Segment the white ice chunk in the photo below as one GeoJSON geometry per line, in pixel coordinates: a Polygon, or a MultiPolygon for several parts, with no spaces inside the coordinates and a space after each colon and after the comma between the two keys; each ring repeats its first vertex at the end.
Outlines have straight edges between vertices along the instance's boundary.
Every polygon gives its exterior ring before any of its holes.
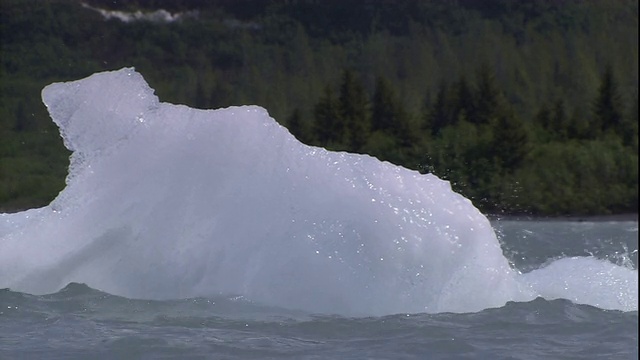
{"type": "Polygon", "coordinates": [[[48,85],[43,91],[43,99],[73,156],[67,186],[49,207],[21,214],[32,217],[26,222],[17,214],[0,219],[0,286],[37,294],[56,291],[71,282],[80,282],[110,293],[130,297],[160,299],[235,294],[266,304],[325,313],[376,315],[413,312],[466,312],[501,306],[508,301],[532,300],[536,293],[510,268],[488,221],[467,199],[452,191],[448,182],[363,155],[335,152],[301,144],[257,105],[204,111],[160,102],[140,74],[128,67],[119,71],[100,73],[78,81],[48,85]]]}

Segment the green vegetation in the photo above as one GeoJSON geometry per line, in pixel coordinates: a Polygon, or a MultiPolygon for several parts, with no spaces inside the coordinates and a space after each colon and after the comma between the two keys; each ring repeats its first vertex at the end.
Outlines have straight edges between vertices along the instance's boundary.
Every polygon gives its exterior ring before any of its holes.
{"type": "Polygon", "coordinates": [[[0,211],[45,205],[62,189],[69,155],[39,98],[41,89],[51,82],[75,80],[96,72],[132,66],[142,73],[162,100],[206,109],[243,104],[261,104],[302,142],[335,150],[365,153],[422,172],[431,172],[450,181],[453,188],[471,199],[482,211],[496,213],[548,215],[571,214],[576,215],[638,212],[638,2],[634,0],[605,1],[595,0],[555,0],[420,1],[416,0],[343,2],[306,0],[290,1],[181,0],[86,1],[90,6],[127,11],[165,9],[172,12],[198,10],[198,16],[171,23],[106,21],[98,12],[74,0],[3,0],[0,4],[0,211]]]}

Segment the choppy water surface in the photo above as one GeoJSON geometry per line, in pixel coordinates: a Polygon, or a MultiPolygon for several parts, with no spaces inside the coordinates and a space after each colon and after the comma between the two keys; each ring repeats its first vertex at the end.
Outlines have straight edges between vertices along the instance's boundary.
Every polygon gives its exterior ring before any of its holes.
{"type": "MultiPolygon", "coordinates": [[[[160,301],[134,300],[108,294],[74,282],[55,294],[37,296],[6,290],[0,290],[0,359],[70,359],[101,358],[107,359],[168,358],[255,359],[278,358],[303,359],[456,359],[460,358],[525,359],[636,359],[638,355],[638,311],[605,310],[594,306],[577,304],[565,299],[548,300],[539,298],[526,302],[508,302],[505,306],[472,313],[400,314],[378,317],[346,317],[328,314],[316,314],[264,306],[242,297],[218,297],[160,301]]],[[[521,271],[529,272],[562,257],[585,256],[603,259],[637,270],[638,229],[635,222],[493,221],[507,258],[521,271]]]]}

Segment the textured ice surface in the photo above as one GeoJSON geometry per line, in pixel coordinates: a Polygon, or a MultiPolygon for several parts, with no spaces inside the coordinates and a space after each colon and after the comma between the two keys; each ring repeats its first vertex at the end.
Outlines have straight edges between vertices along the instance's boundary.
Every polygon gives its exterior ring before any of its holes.
{"type": "Polygon", "coordinates": [[[504,305],[508,301],[530,300],[537,294],[510,267],[487,219],[465,198],[451,191],[448,182],[366,156],[328,151],[300,143],[257,105],[204,111],[160,102],[140,74],[128,68],[117,71],[100,73],[78,81],[48,85],[42,92],[43,99],[67,146],[73,153],[66,187],[49,207],[0,217],[0,286],[33,293],[55,292],[70,282],[80,282],[110,293],[129,297],[164,299],[235,293],[262,303],[317,312],[347,314],[387,314],[405,312],[466,312],[504,305]]]}

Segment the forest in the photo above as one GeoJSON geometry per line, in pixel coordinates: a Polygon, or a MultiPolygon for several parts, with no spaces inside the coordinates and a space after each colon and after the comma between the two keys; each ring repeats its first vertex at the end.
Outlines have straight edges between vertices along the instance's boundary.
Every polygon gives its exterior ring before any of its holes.
{"type": "Polygon", "coordinates": [[[540,216],[621,214],[638,212],[638,1],[556,0],[396,0],[329,1],[313,0],[177,0],[173,1],[147,0],[115,1],[99,0],[2,0],[0,8],[0,213],[47,205],[63,187],[70,155],[39,97],[43,87],[53,82],[76,80],[97,72],[134,66],[144,77],[162,101],[202,108],[215,108],[247,104],[260,105],[302,142],[332,150],[368,154],[385,161],[446,179],[485,213],[540,216]],[[129,20],[104,14],[149,14],[160,9],[175,15],[171,21],[148,18],[129,20]]]}

